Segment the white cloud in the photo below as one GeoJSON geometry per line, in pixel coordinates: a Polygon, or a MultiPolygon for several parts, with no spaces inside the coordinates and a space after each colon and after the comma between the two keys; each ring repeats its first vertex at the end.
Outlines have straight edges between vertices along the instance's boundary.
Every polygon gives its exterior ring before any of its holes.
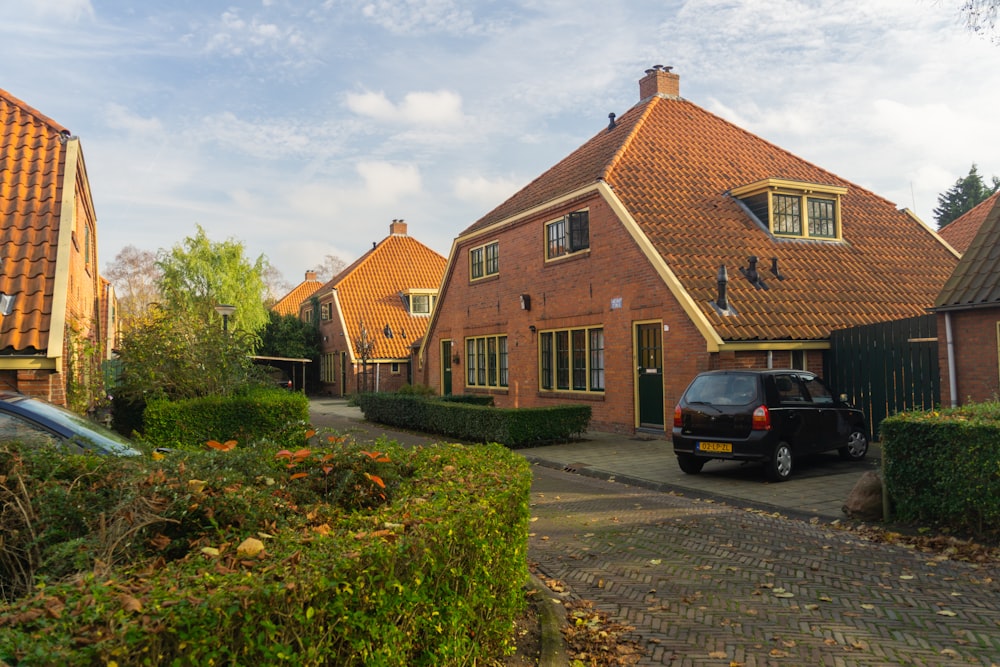
{"type": "Polygon", "coordinates": [[[454,196],[460,200],[476,204],[489,210],[502,202],[524,185],[512,178],[502,178],[491,180],[481,175],[476,176],[460,176],[455,180],[453,190],[454,196]]]}
{"type": "Polygon", "coordinates": [[[108,126],[114,129],[121,129],[131,133],[146,135],[159,134],[163,132],[163,123],[157,118],[144,118],[132,112],[121,104],[110,103],[106,106],[105,115],[108,126]]]}
{"type": "Polygon", "coordinates": [[[405,196],[419,194],[422,188],[421,179],[419,171],[414,165],[394,164],[383,162],[360,162],[355,169],[364,181],[364,187],[367,194],[381,198],[385,201],[392,202],[405,196]]]}
{"type": "Polygon", "coordinates": [[[20,14],[27,13],[50,20],[55,20],[68,23],[74,23],[82,19],[95,19],[95,12],[90,0],[34,0],[27,2],[20,0],[0,1],[0,15],[4,15],[7,21],[8,12],[20,14]]]}
{"type": "Polygon", "coordinates": [[[348,109],[357,114],[388,123],[399,122],[416,125],[453,125],[462,123],[463,119],[461,96],[451,91],[443,90],[434,92],[415,92],[407,93],[400,104],[394,105],[383,92],[348,93],[346,101],[348,109]]]}

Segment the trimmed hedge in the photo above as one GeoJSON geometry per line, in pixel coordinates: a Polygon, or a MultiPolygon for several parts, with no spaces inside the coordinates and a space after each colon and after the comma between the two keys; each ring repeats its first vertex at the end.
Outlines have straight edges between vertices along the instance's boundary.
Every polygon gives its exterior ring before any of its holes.
{"type": "Polygon", "coordinates": [[[85,492],[113,472],[106,502],[91,505],[95,544],[85,553],[86,539],[73,538],[81,572],[61,579],[41,577],[29,596],[0,607],[0,663],[23,665],[338,665],[485,665],[514,650],[514,620],[523,612],[531,471],[526,461],[498,445],[471,448],[453,444],[411,449],[381,441],[378,453],[334,444],[315,462],[305,454],[291,470],[284,463],[296,455],[263,446],[223,452],[178,452],[159,462],[148,459],[103,459],[95,470],[93,457],[69,457],[47,463],[0,451],[0,472],[25,481],[29,490],[62,489],[67,496],[85,492]],[[401,473],[391,500],[370,510],[348,512],[308,498],[323,487],[324,471],[338,457],[376,461],[401,473]],[[102,542],[125,514],[142,520],[128,531],[128,558],[113,562],[102,542]],[[79,459],[90,481],[80,485],[73,470],[50,471],[45,465],[73,466],[79,459]],[[264,550],[257,554],[239,553],[237,546],[249,536],[261,540],[264,550]],[[156,504],[135,504],[136,494],[156,504]]]}
{"type": "Polygon", "coordinates": [[[175,448],[201,448],[207,440],[249,442],[264,440],[289,443],[296,438],[301,438],[309,419],[309,400],[303,393],[267,388],[251,389],[245,394],[229,396],[214,396],[174,401],[162,399],[148,402],[143,417],[145,440],[155,446],[175,448]]]}
{"type": "Polygon", "coordinates": [[[1000,403],[987,403],[935,411],[901,413],[888,418],[881,423],[882,450],[885,461],[885,481],[897,517],[903,521],[924,522],[945,526],[962,533],[983,536],[1000,526],[1000,403]]]}
{"type": "Polygon", "coordinates": [[[568,405],[545,408],[522,408],[508,409],[423,398],[415,396],[395,393],[371,393],[357,395],[356,401],[368,421],[446,436],[468,442],[499,442],[511,448],[529,447],[554,442],[565,441],[584,432],[591,420],[591,407],[586,405],[568,405]]]}

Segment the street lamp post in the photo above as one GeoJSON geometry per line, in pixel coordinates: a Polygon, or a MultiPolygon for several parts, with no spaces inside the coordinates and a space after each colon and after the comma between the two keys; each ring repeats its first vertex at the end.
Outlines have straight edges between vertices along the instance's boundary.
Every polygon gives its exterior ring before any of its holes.
{"type": "Polygon", "coordinates": [[[221,304],[215,306],[215,310],[223,317],[223,322],[224,332],[228,333],[228,325],[229,317],[236,311],[236,307],[232,305],[227,305],[221,304]]]}

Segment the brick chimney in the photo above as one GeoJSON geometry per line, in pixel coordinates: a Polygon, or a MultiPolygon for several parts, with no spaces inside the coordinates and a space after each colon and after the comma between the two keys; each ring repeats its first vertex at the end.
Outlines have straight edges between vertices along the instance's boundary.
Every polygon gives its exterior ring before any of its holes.
{"type": "Polygon", "coordinates": [[[645,76],[639,81],[640,91],[640,100],[644,100],[654,95],[673,98],[679,98],[679,76],[671,72],[671,67],[657,65],[645,71],[645,76]]]}
{"type": "Polygon", "coordinates": [[[407,236],[407,226],[403,219],[394,219],[390,225],[390,235],[394,235],[407,236]]]}
{"type": "Polygon", "coordinates": [[[305,281],[317,281],[317,272],[313,270],[307,270],[305,273],[305,281]]]}

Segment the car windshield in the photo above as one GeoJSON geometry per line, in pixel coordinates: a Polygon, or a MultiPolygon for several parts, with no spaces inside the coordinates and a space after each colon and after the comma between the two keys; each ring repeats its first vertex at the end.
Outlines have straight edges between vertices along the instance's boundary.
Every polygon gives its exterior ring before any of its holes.
{"type": "Polygon", "coordinates": [[[746,405],[757,400],[757,384],[755,376],[747,374],[717,374],[715,375],[701,375],[695,378],[688,390],[685,397],[688,403],[700,403],[714,405],[746,405]]]}
{"type": "Polygon", "coordinates": [[[82,416],[67,409],[30,398],[22,400],[22,405],[26,411],[60,425],[74,434],[68,439],[75,442],[85,449],[94,449],[101,453],[123,456],[133,456],[141,454],[130,441],[118,434],[82,416]]]}

